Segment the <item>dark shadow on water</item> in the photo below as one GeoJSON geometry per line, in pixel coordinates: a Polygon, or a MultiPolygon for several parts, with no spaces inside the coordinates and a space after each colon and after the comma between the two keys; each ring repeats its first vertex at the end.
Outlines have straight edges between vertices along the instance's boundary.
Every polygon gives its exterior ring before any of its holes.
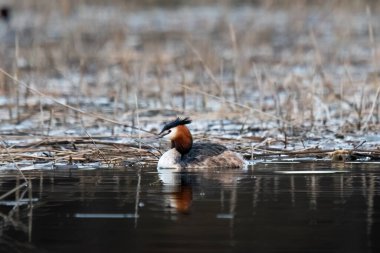
{"type": "MultiPolygon", "coordinates": [[[[212,252],[378,252],[380,245],[378,238],[380,234],[380,173],[378,164],[356,164],[338,165],[310,163],[294,164],[258,164],[245,171],[224,169],[195,172],[157,171],[153,168],[94,170],[76,170],[35,171],[26,173],[33,181],[33,205],[24,203],[15,208],[15,193],[0,202],[1,221],[0,226],[0,252],[212,252]]],[[[1,175],[0,195],[14,188],[17,180],[14,173],[5,173],[1,175]]]]}

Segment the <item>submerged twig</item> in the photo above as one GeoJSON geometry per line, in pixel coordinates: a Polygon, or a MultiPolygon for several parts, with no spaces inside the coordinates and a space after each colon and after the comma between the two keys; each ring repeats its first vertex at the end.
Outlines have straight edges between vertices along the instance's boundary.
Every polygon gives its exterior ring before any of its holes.
{"type": "Polygon", "coordinates": [[[1,141],[3,144],[4,148],[11,159],[13,163],[17,169],[20,174],[27,184],[28,184],[28,180],[20,169],[15,161],[15,160],[12,154],[10,153],[6,143],[2,137],[0,136],[1,141]]]}
{"type": "Polygon", "coordinates": [[[10,195],[22,188],[28,186],[28,182],[27,181],[23,183],[18,186],[17,186],[11,190],[4,194],[0,196],[0,200],[5,198],[10,195]]]}

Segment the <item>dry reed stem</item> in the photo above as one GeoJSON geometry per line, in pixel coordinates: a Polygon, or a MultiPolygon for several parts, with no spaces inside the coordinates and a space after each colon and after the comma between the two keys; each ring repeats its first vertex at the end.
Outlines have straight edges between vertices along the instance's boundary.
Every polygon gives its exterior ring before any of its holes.
{"type": "Polygon", "coordinates": [[[367,129],[368,127],[368,123],[371,119],[373,117],[375,108],[377,104],[377,100],[379,99],[380,89],[380,85],[377,89],[376,94],[372,102],[372,105],[369,113],[365,121],[363,122],[362,129],[367,129]]]}
{"type": "Polygon", "coordinates": [[[28,182],[28,180],[22,172],[18,166],[15,162],[13,155],[10,153],[6,143],[4,139],[0,136],[1,141],[3,144],[4,148],[11,159],[13,163],[22,177],[25,181],[27,184],[28,182]]]}
{"type": "Polygon", "coordinates": [[[110,168],[110,164],[111,163],[107,162],[107,160],[100,149],[98,147],[94,140],[90,135],[86,129],[83,125],[82,123],[82,127],[86,134],[91,140],[94,145],[94,146],[99,153],[100,155],[110,168]]]}
{"type": "Polygon", "coordinates": [[[25,83],[25,82],[18,80],[7,72],[4,69],[0,68],[0,72],[15,82],[19,85],[20,85],[34,93],[40,96],[48,99],[61,106],[71,110],[78,113],[94,118],[98,119],[115,124],[135,129],[135,130],[142,131],[146,133],[152,134],[154,134],[149,131],[143,129],[139,129],[133,126],[128,125],[128,124],[104,117],[100,115],[92,113],[90,113],[78,108],[61,102],[53,97],[47,95],[37,89],[34,88],[25,83]]]}
{"type": "Polygon", "coordinates": [[[234,101],[237,102],[238,102],[238,88],[239,78],[238,63],[237,65],[238,59],[238,48],[237,44],[236,33],[234,27],[230,22],[228,25],[229,28],[229,32],[232,44],[233,52],[234,52],[233,57],[233,68],[234,74],[233,87],[234,101]]]}
{"type": "Polygon", "coordinates": [[[211,79],[214,84],[218,89],[218,94],[222,94],[221,93],[220,83],[212,72],[210,68],[207,65],[201,56],[201,55],[193,46],[189,41],[186,41],[186,43],[190,48],[199,61],[206,72],[207,74],[211,79]]]}
{"type": "Polygon", "coordinates": [[[371,9],[367,4],[366,9],[366,10],[368,18],[368,30],[369,42],[371,46],[372,56],[372,63],[375,68],[377,68],[377,66],[376,45],[374,37],[374,32],[373,25],[371,21],[372,16],[371,9]]]}
{"type": "Polygon", "coordinates": [[[252,112],[255,112],[280,121],[289,125],[293,125],[293,123],[276,116],[269,113],[264,112],[261,110],[253,108],[247,105],[227,100],[218,96],[209,94],[208,93],[195,88],[190,87],[186,85],[182,85],[184,88],[193,92],[201,94],[212,98],[220,101],[224,103],[231,104],[248,110],[252,112]]]}

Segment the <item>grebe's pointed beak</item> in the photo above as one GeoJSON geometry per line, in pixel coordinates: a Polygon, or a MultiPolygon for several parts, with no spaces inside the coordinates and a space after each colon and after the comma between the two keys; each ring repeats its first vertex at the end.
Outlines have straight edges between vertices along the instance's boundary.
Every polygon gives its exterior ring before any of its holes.
{"type": "Polygon", "coordinates": [[[158,135],[157,133],[156,139],[158,139],[162,138],[168,134],[170,133],[166,131],[161,131],[158,135]]]}

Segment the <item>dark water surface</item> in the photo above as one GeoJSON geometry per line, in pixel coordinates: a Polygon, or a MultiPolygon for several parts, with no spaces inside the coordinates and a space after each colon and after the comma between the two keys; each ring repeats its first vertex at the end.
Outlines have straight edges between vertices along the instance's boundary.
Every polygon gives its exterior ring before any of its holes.
{"type": "MultiPolygon", "coordinates": [[[[32,197],[23,187],[16,194],[21,199],[15,207],[15,194],[9,196],[0,202],[1,219],[0,226],[0,252],[189,252],[380,252],[380,164],[348,164],[335,168],[330,164],[301,163],[297,164],[259,164],[245,171],[235,170],[222,170],[202,172],[176,173],[168,170],[158,174],[155,168],[121,168],[117,169],[33,171],[24,173],[33,178],[32,197]]],[[[3,194],[24,181],[15,181],[15,172],[3,172],[1,176],[0,193],[3,194]]]]}

